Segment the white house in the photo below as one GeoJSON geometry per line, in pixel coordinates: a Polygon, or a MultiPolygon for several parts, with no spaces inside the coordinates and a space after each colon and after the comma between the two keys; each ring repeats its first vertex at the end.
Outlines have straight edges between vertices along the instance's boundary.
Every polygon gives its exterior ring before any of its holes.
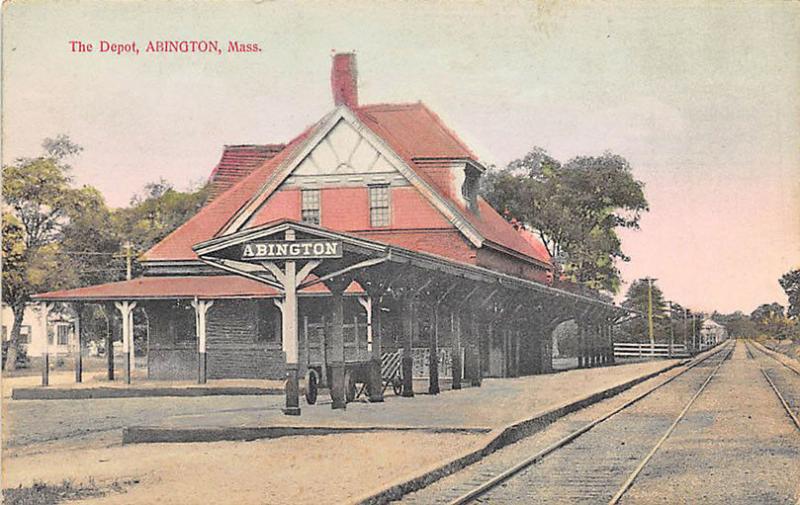
{"type": "Polygon", "coordinates": [[[707,319],[703,321],[700,333],[701,341],[701,346],[704,347],[715,345],[722,342],[728,338],[728,334],[726,328],[722,325],[711,319],[707,319]]]}
{"type": "MultiPolygon", "coordinates": [[[[41,356],[48,345],[50,355],[66,355],[75,351],[77,344],[77,339],[75,329],[75,317],[68,309],[50,312],[48,318],[48,330],[46,336],[43,329],[39,310],[36,304],[31,304],[25,309],[20,334],[21,347],[27,351],[28,356],[41,356]]],[[[2,310],[0,314],[1,331],[3,341],[10,340],[14,320],[12,307],[2,303],[2,310]]]]}

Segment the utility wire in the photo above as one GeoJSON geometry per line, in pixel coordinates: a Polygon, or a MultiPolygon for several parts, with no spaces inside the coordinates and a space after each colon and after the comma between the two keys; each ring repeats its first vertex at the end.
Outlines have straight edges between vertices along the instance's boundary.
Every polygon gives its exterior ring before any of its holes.
{"type": "Polygon", "coordinates": [[[93,252],[91,251],[58,251],[53,254],[72,255],[88,255],[109,256],[113,256],[121,254],[119,253],[93,252]]]}

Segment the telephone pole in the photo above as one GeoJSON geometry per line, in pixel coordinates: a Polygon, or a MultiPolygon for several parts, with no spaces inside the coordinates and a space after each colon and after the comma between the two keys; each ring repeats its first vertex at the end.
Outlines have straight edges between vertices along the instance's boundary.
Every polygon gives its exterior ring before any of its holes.
{"type": "Polygon", "coordinates": [[[684,308],[683,320],[684,334],[684,347],[685,345],[688,349],[688,323],[687,325],[688,309],[684,308]]]}
{"type": "Polygon", "coordinates": [[[654,353],[654,349],[655,343],[654,337],[653,316],[652,291],[652,278],[647,278],[648,284],[648,330],[651,347],[651,355],[655,354],[654,353]]]}
{"type": "Polygon", "coordinates": [[[123,245],[124,250],[125,248],[126,266],[126,279],[131,281],[132,277],[132,253],[133,245],[130,241],[126,241],[123,245]]]}

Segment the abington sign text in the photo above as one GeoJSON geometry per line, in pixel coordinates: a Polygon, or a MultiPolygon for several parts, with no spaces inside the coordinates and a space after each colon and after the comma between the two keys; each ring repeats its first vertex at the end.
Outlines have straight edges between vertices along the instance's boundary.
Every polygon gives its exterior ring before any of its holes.
{"type": "Polygon", "coordinates": [[[342,258],[342,241],[318,240],[299,240],[297,241],[279,241],[249,242],[242,245],[241,260],[292,259],[342,258]]]}

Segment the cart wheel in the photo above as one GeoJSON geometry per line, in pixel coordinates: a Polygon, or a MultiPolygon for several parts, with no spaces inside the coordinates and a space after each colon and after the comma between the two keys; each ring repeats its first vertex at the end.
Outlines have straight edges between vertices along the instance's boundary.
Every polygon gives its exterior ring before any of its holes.
{"type": "Polygon", "coordinates": [[[402,392],[402,381],[400,377],[399,376],[395,376],[392,380],[392,387],[395,394],[395,395],[399,396],[402,392]]]}
{"type": "Polygon", "coordinates": [[[308,404],[312,405],[316,403],[318,392],[318,377],[316,371],[312,369],[307,372],[306,379],[306,386],[305,397],[308,404]]]}
{"type": "Polygon", "coordinates": [[[345,388],[346,402],[349,403],[355,401],[356,391],[356,385],[354,377],[352,372],[348,370],[345,374],[345,388]]]}

